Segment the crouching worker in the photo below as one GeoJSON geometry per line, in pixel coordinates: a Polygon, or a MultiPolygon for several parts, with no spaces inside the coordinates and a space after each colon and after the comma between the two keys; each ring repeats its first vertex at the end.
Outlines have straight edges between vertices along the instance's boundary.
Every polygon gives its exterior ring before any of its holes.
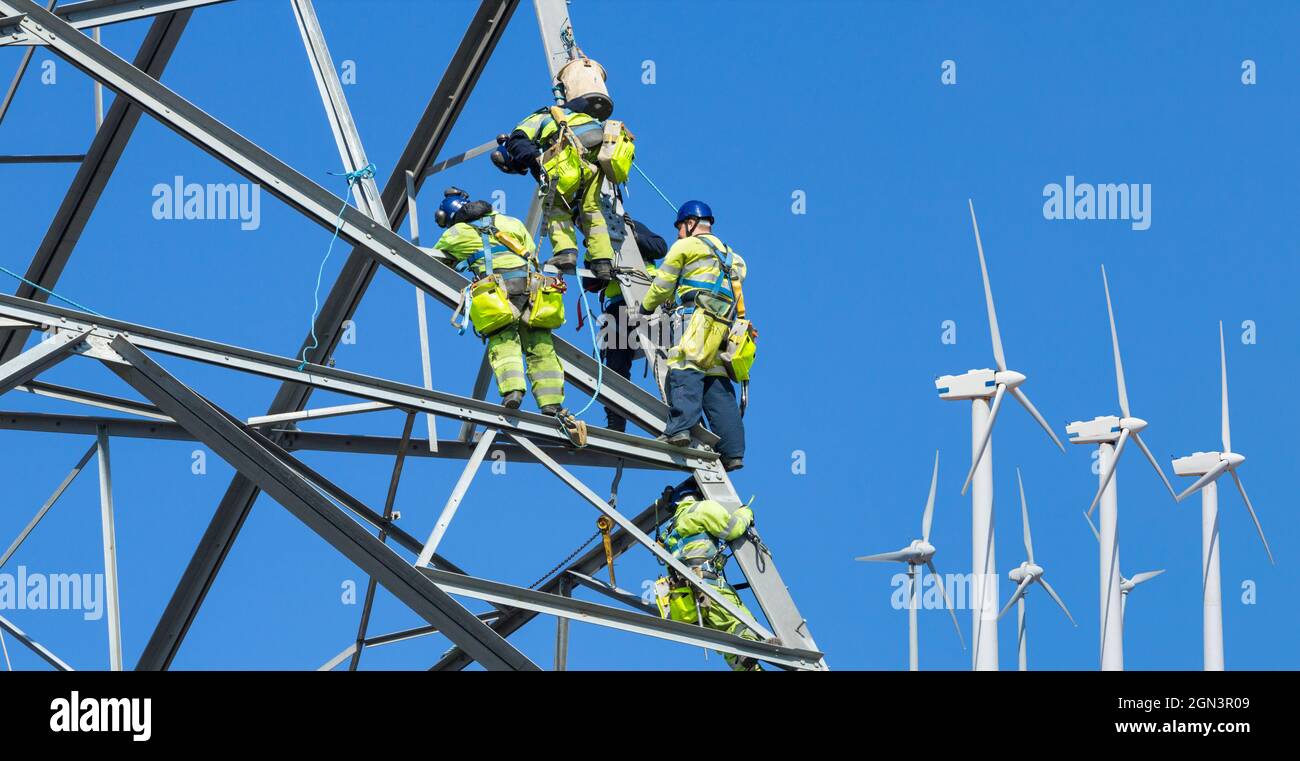
{"type": "MultiPolygon", "coordinates": [[[[704,498],[693,484],[678,489],[672,497],[677,500],[673,518],[660,534],[659,542],[705,583],[714,587],[722,597],[742,611],[749,614],[738,595],[725,579],[724,568],[727,558],[722,549],[731,541],[746,533],[754,521],[750,507],[741,506],[731,511],[718,502],[704,498]]],[[[701,625],[756,642],[759,638],[739,620],[686,582],[670,567],[669,576],[656,582],[656,598],[662,616],[677,621],[701,625]]],[[[761,671],[761,667],[755,659],[724,653],[727,664],[735,671],[761,671]]]]}
{"type": "Polygon", "coordinates": [[[525,391],[525,367],[537,403],[544,414],[561,415],[564,401],[564,373],[553,344],[551,330],[563,324],[563,280],[542,275],[537,265],[535,244],[525,225],[516,218],[496,213],[487,201],[471,201],[464,190],[448,188],[434,218],[444,232],[433,248],[455,258],[457,270],[471,272],[474,280],[464,293],[452,323],[463,308],[467,312],[460,327],[472,321],[476,333],[486,338],[488,357],[505,407],[519,408],[525,391]]]}

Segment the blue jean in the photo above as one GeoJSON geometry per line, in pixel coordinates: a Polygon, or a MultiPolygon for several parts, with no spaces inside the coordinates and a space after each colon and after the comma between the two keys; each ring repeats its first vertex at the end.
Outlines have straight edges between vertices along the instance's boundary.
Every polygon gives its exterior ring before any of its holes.
{"type": "Polygon", "coordinates": [[[745,449],[744,425],[739,410],[735,388],[729,378],[721,376],[711,376],[699,371],[686,369],[668,369],[667,386],[670,412],[665,432],[668,436],[691,429],[704,416],[707,420],[709,429],[720,437],[718,452],[724,459],[743,458],[745,449]]]}

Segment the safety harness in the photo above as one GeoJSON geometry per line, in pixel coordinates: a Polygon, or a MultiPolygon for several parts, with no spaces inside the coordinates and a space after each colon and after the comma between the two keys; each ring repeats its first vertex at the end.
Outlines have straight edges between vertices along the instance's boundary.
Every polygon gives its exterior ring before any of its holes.
{"type": "MultiPolygon", "coordinates": [[[[720,296],[735,304],[734,286],[730,275],[734,256],[734,251],[724,244],[726,251],[725,258],[718,247],[707,238],[702,235],[695,237],[709,248],[712,255],[720,262],[720,272],[712,283],[686,278],[679,278],[679,284],[707,291],[716,296],[720,296]]],[[[679,296],[679,311],[684,315],[689,315],[695,310],[694,301],[695,295],[699,291],[690,291],[690,304],[679,296]]]]}

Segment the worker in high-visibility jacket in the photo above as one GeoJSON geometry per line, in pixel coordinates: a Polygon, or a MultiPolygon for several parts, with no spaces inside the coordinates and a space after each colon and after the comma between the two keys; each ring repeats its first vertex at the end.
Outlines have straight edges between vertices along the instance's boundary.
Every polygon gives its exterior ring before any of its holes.
{"type": "MultiPolygon", "coordinates": [[[[619,280],[611,280],[601,293],[602,302],[601,359],[608,369],[625,378],[629,378],[636,352],[633,328],[633,322],[629,317],[619,280]]],[[[648,276],[653,278],[657,272],[656,262],[665,256],[668,248],[664,239],[639,221],[625,216],[625,221],[631,224],[636,244],[648,276]]],[[[626,431],[626,419],[613,408],[605,406],[607,428],[619,431],[626,431]]]]}
{"type": "Polygon", "coordinates": [[[539,109],[519,123],[509,135],[498,138],[501,145],[492,155],[493,162],[503,171],[520,174],[529,173],[543,185],[539,191],[544,201],[544,218],[552,248],[552,256],[547,262],[563,272],[572,272],[577,263],[578,245],[575,233],[575,219],[584,236],[586,247],[584,262],[595,278],[594,289],[598,290],[612,279],[614,254],[607,224],[600,203],[603,173],[596,158],[603,140],[603,122],[589,114],[558,106],[539,109]],[[578,144],[573,150],[566,149],[561,140],[566,140],[569,132],[578,144]]]}
{"type": "MultiPolygon", "coordinates": [[[[660,534],[659,539],[666,549],[695,573],[698,578],[718,591],[723,598],[745,613],[749,612],[734,589],[727,583],[724,573],[726,558],[721,547],[745,534],[753,523],[753,513],[747,505],[729,509],[714,500],[703,499],[696,486],[691,485],[677,490],[672,497],[677,500],[673,518],[660,534]]],[[[759,638],[737,618],[687,583],[673,571],[667,579],[667,596],[662,596],[662,586],[656,592],[661,614],[678,621],[701,625],[756,642],[759,638]]],[[[724,653],[725,660],[734,671],[762,670],[755,659],[724,653]]]]}
{"type": "MultiPolygon", "coordinates": [[[[469,200],[468,194],[456,188],[449,188],[435,215],[436,223],[445,230],[433,248],[454,258],[457,268],[481,278],[487,271],[487,257],[484,253],[483,238],[487,233],[493,273],[500,276],[510,301],[521,315],[529,305],[530,287],[536,287],[539,277],[529,277],[530,265],[536,267],[536,246],[526,226],[518,219],[494,212],[490,202],[469,200]]],[[[554,348],[551,330],[531,327],[521,319],[486,336],[488,359],[496,378],[503,405],[509,408],[519,408],[525,389],[525,367],[538,405],[543,413],[556,414],[562,410],[564,399],[564,372],[554,348]]]]}
{"type": "MultiPolygon", "coordinates": [[[[656,277],[640,306],[641,315],[651,316],[662,306],[676,302],[675,312],[688,322],[697,307],[695,300],[705,294],[715,301],[735,300],[739,286],[746,276],[746,261],[712,233],[713,214],[709,206],[701,201],[688,201],[679,208],[675,223],[679,236],[659,266],[656,277]]],[[[677,446],[688,446],[691,442],[690,431],[704,416],[710,429],[721,438],[717,450],[727,471],[743,468],[745,436],[735,388],[725,369],[716,357],[692,357],[683,347],[690,332],[683,328],[683,335],[667,353],[667,393],[670,411],[665,431],[659,438],[677,446]]]]}

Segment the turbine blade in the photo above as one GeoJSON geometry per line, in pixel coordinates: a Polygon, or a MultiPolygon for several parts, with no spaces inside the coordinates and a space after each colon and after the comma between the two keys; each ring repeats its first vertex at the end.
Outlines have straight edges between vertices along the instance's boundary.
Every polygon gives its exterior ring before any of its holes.
{"type": "Polygon", "coordinates": [[[1033,577],[1026,577],[1018,586],[1015,592],[999,614],[996,620],[1000,620],[1010,609],[1015,603],[1023,597],[1029,585],[1033,582],[1033,577]]]}
{"type": "Polygon", "coordinates": [[[1100,537],[1099,532],[1096,526],[1093,522],[1090,515],[1086,511],[1082,514],[1084,514],[1085,518],[1089,525],[1096,540],[1100,543],[1100,537]]]}
{"type": "Polygon", "coordinates": [[[1046,432],[1052,440],[1063,453],[1065,451],[1061,442],[1057,436],[1023,391],[1018,387],[1011,390],[1012,395],[1020,402],[1046,432]]]}
{"type": "Polygon", "coordinates": [[[1230,430],[1228,392],[1226,365],[1226,355],[1224,347],[1224,342],[1222,320],[1219,324],[1220,341],[1221,363],[1222,397],[1222,441],[1225,453],[1232,452],[1230,430]]]}
{"type": "Polygon", "coordinates": [[[1130,413],[1118,339],[1115,319],[1105,269],[1103,264],[1102,272],[1107,304],[1113,348],[1118,393],[1120,408],[1124,417],[1130,417],[1130,413]]]}
{"type": "Polygon", "coordinates": [[[961,494],[965,495],[980,461],[987,447],[995,420],[1006,392],[1006,385],[998,383],[982,439],[972,459],[972,464],[961,490],[961,494]]]}
{"type": "Polygon", "coordinates": [[[1076,628],[1078,626],[1065,604],[1056,592],[1046,580],[1042,577],[1037,577],[1037,581],[1041,584],[1048,593],[1056,602],[1067,616],[1067,617],[1076,628]]]}
{"type": "Polygon", "coordinates": [[[1164,573],[1166,569],[1161,569],[1159,570],[1139,573],[1130,579],[1131,583],[1135,586],[1143,583],[1164,573]]]}
{"type": "Polygon", "coordinates": [[[1242,482],[1236,472],[1236,468],[1230,468],[1229,471],[1241,495],[1254,522],[1269,559],[1271,565],[1276,565],[1271,549],[1266,539],[1259,520],[1242,482]]]}
{"type": "Polygon", "coordinates": [[[977,221],[972,201],[968,199],[979,258],[988,315],[992,343],[997,369],[1003,371],[1007,369],[989,278],[977,221]]]}
{"type": "Polygon", "coordinates": [[[1138,433],[1134,433],[1132,437],[1150,463],[1156,471],[1172,497],[1177,498],[1177,494],[1174,490],[1171,483],[1164,472],[1162,467],[1153,455],[1138,433]]]}
{"type": "Polygon", "coordinates": [[[1020,470],[1017,466],[1017,476],[1020,493],[1020,498],[1022,509],[1022,515],[1024,542],[1029,562],[1034,564],[1034,556],[1030,526],[1027,510],[1027,504],[1020,470]]]}
{"type": "Polygon", "coordinates": [[[1190,486],[1176,497],[1176,501],[1180,502],[1190,494],[1195,492],[1221,475],[1228,467],[1227,462],[1222,461],[1212,469],[1202,476],[1190,486]]]}
{"type": "Polygon", "coordinates": [[[910,547],[897,551],[865,556],[856,557],[855,560],[865,562],[904,562],[911,556],[910,547]]]}
{"type": "Polygon", "coordinates": [[[1110,460],[1109,467],[1103,472],[1099,488],[1088,508],[1087,513],[1089,518],[1113,476],[1117,468],[1119,457],[1130,435],[1130,430],[1126,428],[1121,431],[1120,436],[1110,460]]]}
{"type": "Polygon", "coordinates": [[[922,534],[924,541],[928,542],[930,536],[937,483],[937,478],[939,459],[939,452],[936,451],[931,485],[923,517],[922,534]]]}
{"type": "Polygon", "coordinates": [[[952,604],[947,595],[943,578],[937,571],[932,561],[928,561],[926,565],[932,576],[934,576],[939,587],[945,604],[951,617],[957,632],[963,650],[965,650],[964,637],[952,604]]]}

